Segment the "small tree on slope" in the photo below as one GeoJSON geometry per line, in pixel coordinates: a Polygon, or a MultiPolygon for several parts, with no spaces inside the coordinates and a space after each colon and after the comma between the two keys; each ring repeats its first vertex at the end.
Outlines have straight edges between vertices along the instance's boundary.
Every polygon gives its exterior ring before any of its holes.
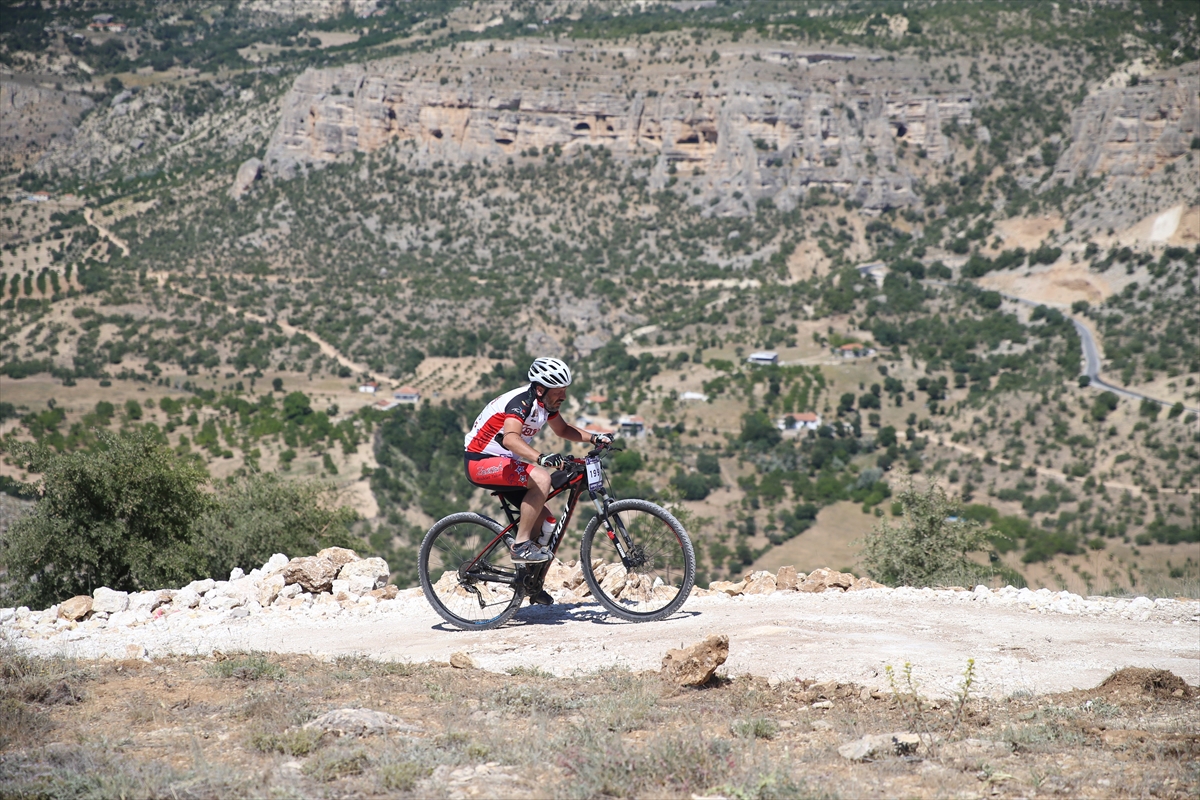
{"type": "Polygon", "coordinates": [[[986,545],[983,526],[978,522],[960,518],[957,503],[948,496],[940,484],[932,481],[923,491],[916,488],[911,474],[903,473],[899,476],[903,486],[897,497],[903,508],[903,516],[899,524],[893,525],[884,517],[863,540],[863,562],[872,578],[888,585],[930,586],[969,582],[988,570],[966,558],[968,553],[983,549],[986,545]]]}

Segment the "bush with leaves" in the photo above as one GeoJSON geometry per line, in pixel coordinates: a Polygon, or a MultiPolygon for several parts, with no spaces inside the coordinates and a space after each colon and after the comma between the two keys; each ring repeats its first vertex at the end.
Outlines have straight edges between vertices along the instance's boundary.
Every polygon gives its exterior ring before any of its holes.
{"type": "Polygon", "coordinates": [[[14,452],[23,468],[42,474],[37,487],[40,498],[32,512],[13,523],[3,544],[2,559],[9,572],[5,603],[43,607],[102,586],[129,591],[180,585],[197,576],[191,544],[193,522],[214,507],[214,498],[203,490],[209,476],[195,461],[183,459],[142,431],[120,435],[98,429],[98,451],[56,454],[38,446],[18,445],[14,452]]]}
{"type": "Polygon", "coordinates": [[[927,586],[952,584],[977,575],[983,568],[968,559],[967,554],[984,548],[986,544],[983,525],[976,521],[960,518],[958,504],[948,496],[940,484],[932,481],[924,491],[917,488],[911,475],[901,474],[898,482],[903,486],[896,496],[903,509],[902,520],[894,526],[885,518],[863,539],[863,562],[868,572],[874,579],[889,585],[927,586]]]}
{"type": "Polygon", "coordinates": [[[358,518],[356,512],[348,507],[335,507],[331,489],[317,482],[288,482],[271,473],[256,473],[243,481],[223,488],[218,494],[217,501],[194,525],[193,544],[205,576],[224,577],[236,566],[247,570],[261,565],[275,553],[283,553],[292,557],[310,555],[325,547],[336,546],[354,549],[355,541],[348,527],[358,518]]]}

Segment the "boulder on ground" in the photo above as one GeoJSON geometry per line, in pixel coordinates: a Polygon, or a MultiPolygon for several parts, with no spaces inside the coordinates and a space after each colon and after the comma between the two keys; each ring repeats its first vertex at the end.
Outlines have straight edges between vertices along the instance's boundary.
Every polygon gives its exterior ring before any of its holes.
{"type": "Polygon", "coordinates": [[[115,613],[127,610],[129,603],[129,595],[125,592],[114,591],[106,587],[100,587],[94,590],[92,609],[93,613],[115,613]]]}
{"type": "Polygon", "coordinates": [[[170,590],[160,590],[156,591],[150,591],[134,594],[129,597],[128,610],[135,611],[143,609],[152,612],[159,607],[167,604],[171,602],[173,598],[174,592],[170,590]]]}
{"type": "Polygon", "coordinates": [[[746,581],[742,580],[737,582],[723,581],[715,581],[710,583],[709,588],[711,591],[723,593],[729,596],[737,596],[743,593],[746,586],[746,581]]]}
{"type": "Polygon", "coordinates": [[[256,180],[260,177],[263,165],[262,161],[256,158],[250,158],[240,165],[235,176],[234,182],[229,192],[231,197],[236,199],[242,196],[256,180]]]}
{"type": "Polygon", "coordinates": [[[353,736],[357,737],[386,734],[395,731],[419,731],[419,726],[410,725],[387,713],[361,708],[354,709],[344,708],[331,711],[303,725],[304,729],[317,730],[337,736],[353,736]]]}
{"type": "Polygon", "coordinates": [[[338,571],[345,565],[351,562],[360,560],[360,557],[352,550],[346,548],[336,547],[331,547],[320,550],[316,555],[317,558],[326,558],[333,562],[338,571]]]}
{"type": "Polygon", "coordinates": [[[77,621],[85,617],[92,612],[93,604],[93,598],[89,596],[83,595],[74,597],[60,604],[57,613],[58,617],[72,621],[77,621]]]}
{"type": "Polygon", "coordinates": [[[292,559],[283,570],[285,585],[298,584],[303,590],[314,594],[329,591],[336,576],[339,568],[331,559],[319,556],[309,556],[292,559]]]}
{"type": "Polygon", "coordinates": [[[767,571],[757,571],[752,573],[745,578],[745,586],[742,593],[746,595],[763,594],[769,594],[774,592],[777,587],[775,575],[767,571]]]}
{"type": "Polygon", "coordinates": [[[817,593],[832,589],[843,591],[847,590],[855,581],[855,576],[849,573],[838,572],[828,568],[819,568],[808,574],[797,588],[800,592],[817,593]]]}
{"type": "Polygon", "coordinates": [[[459,651],[452,654],[449,661],[451,666],[458,669],[475,669],[477,665],[473,658],[466,652],[459,651]]]}
{"type": "Polygon", "coordinates": [[[700,686],[711,680],[715,670],[727,660],[729,652],[729,643],[728,636],[722,634],[708,636],[704,641],[687,648],[669,650],[662,662],[662,674],[677,685],[686,686],[700,686]]]}
{"type": "Polygon", "coordinates": [[[781,566],[776,575],[776,590],[795,590],[804,576],[798,573],[794,566],[781,566]]]}
{"type": "Polygon", "coordinates": [[[882,757],[912,755],[921,745],[919,735],[909,733],[900,732],[887,734],[869,735],[843,745],[837,749],[842,757],[852,761],[864,761],[882,757]]]}
{"type": "Polygon", "coordinates": [[[366,559],[361,559],[349,562],[342,566],[337,576],[339,580],[348,581],[348,592],[361,595],[382,587],[387,584],[390,574],[390,570],[386,561],[378,556],[366,559]]]}

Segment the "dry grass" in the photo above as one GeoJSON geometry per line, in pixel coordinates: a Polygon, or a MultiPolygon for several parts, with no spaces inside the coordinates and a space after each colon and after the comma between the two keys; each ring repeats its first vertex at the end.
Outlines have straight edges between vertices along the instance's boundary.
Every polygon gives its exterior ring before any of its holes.
{"type": "Polygon", "coordinates": [[[955,733],[932,755],[924,748],[914,756],[852,765],[837,754],[837,746],[863,735],[906,730],[906,712],[893,696],[871,697],[856,686],[806,681],[772,686],[759,679],[735,678],[701,690],[680,690],[652,674],[605,671],[574,678],[555,678],[533,668],[501,674],[430,664],[395,664],[354,657],[325,662],[303,657],[250,653],[203,659],[91,663],[35,659],[7,650],[0,654],[0,721],[7,736],[0,745],[0,797],[223,796],[366,797],[378,796],[649,797],[723,796],[736,798],[1022,796],[1050,791],[1072,796],[1123,796],[1152,790],[1157,797],[1194,797],[1200,787],[1196,692],[1167,674],[1118,673],[1096,689],[1055,696],[968,701],[962,709],[924,702],[922,726],[955,733]],[[302,723],[330,709],[361,706],[392,714],[415,727],[400,735],[343,740],[304,729],[302,723]],[[964,741],[972,739],[1000,743],[983,747],[964,741]]]}

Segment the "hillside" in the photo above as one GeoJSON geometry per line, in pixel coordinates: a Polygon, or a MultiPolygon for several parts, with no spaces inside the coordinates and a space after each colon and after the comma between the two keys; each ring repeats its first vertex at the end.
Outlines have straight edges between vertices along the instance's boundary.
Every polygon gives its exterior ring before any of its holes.
{"type": "Polygon", "coordinates": [[[1200,288],[1200,33],[1181,4],[1005,6],[919,2],[881,12],[825,3],[650,3],[620,8],[573,3],[259,2],[185,7],[124,3],[103,23],[93,8],[15,4],[0,40],[3,162],[0,180],[0,441],[2,489],[32,498],[13,445],[34,440],[63,453],[97,448],[96,428],[143,429],[226,484],[257,470],[332,481],[362,517],[354,531],[411,586],[414,545],[434,518],[488,502],[462,478],[459,438],[487,397],[516,384],[532,354],[563,355],[578,369],[570,413],[606,424],[637,414],[647,429],[613,465],[616,492],[669,500],[689,518],[704,582],[789,563],[861,570],[856,539],[891,513],[896,469],[944,483],[962,500],[962,514],[991,526],[991,548],[963,580],[1101,593],[1196,594],[1200,573],[1197,293],[1200,288]],[[403,385],[418,388],[427,404],[380,409],[375,401],[403,385]],[[1097,342],[1099,370],[1089,376],[1079,326],[1097,342]],[[758,350],[778,352],[774,367],[745,363],[758,350]],[[813,431],[796,426],[804,412],[821,416],[813,431]]]}

